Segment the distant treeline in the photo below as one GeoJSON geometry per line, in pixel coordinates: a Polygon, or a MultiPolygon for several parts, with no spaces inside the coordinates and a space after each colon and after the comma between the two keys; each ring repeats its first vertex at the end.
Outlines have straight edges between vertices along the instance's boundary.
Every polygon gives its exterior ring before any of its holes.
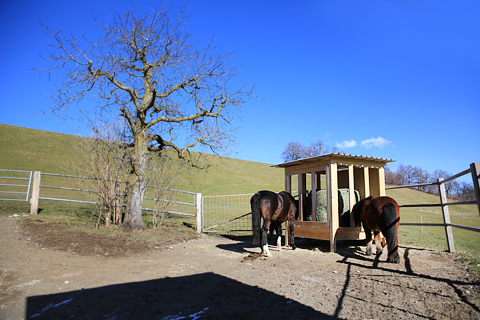
{"type": "MultiPolygon", "coordinates": [[[[386,184],[393,185],[427,184],[428,183],[437,182],[437,179],[441,178],[445,179],[454,175],[444,170],[438,169],[431,173],[419,167],[400,164],[395,172],[386,167],[385,170],[385,178],[386,184]]],[[[475,200],[475,195],[473,183],[470,183],[454,180],[445,183],[445,186],[447,197],[459,200],[475,200]]],[[[414,188],[431,194],[438,195],[439,193],[438,185],[433,185],[429,186],[425,186],[416,187],[414,188]]]]}

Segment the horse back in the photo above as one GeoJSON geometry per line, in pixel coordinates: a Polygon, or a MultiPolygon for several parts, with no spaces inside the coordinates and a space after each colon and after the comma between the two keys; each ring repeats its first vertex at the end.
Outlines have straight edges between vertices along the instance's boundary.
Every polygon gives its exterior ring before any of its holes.
{"type": "Polygon", "coordinates": [[[272,219],[278,223],[282,223],[290,217],[294,221],[297,209],[294,198],[287,192],[283,191],[277,194],[278,200],[278,206],[272,219]]]}
{"type": "Polygon", "coordinates": [[[366,203],[363,214],[366,224],[374,231],[380,231],[384,232],[395,223],[398,223],[399,219],[399,208],[397,202],[393,199],[389,197],[385,196],[380,196],[372,199],[366,203]]]}

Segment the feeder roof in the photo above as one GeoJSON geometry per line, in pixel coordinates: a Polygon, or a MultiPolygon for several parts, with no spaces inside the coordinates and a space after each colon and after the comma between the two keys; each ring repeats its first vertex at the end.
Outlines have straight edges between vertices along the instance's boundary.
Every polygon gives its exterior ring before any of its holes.
{"type": "Polygon", "coordinates": [[[396,160],[362,156],[360,155],[343,154],[337,153],[328,154],[306,158],[301,159],[293,161],[285,162],[280,164],[272,165],[269,167],[284,168],[306,164],[312,164],[316,162],[324,161],[328,160],[345,161],[354,161],[358,163],[363,162],[367,167],[369,163],[380,163],[385,164],[389,162],[393,162],[396,160]]]}

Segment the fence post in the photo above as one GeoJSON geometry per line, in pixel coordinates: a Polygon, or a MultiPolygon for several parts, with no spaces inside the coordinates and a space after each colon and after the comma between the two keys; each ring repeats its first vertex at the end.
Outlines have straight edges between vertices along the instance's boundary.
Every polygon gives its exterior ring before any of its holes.
{"type": "Polygon", "coordinates": [[[196,196],[196,231],[197,233],[201,233],[202,231],[202,195],[201,193],[197,193],[196,196]]]}
{"type": "Polygon", "coordinates": [[[445,180],[442,177],[437,180],[439,184],[439,191],[442,208],[443,217],[446,236],[447,239],[448,249],[450,253],[455,253],[454,241],[453,236],[452,229],[450,225],[450,220],[449,211],[447,203],[447,197],[446,195],[444,183],[441,181],[445,180]]]}
{"type": "Polygon", "coordinates": [[[37,215],[38,211],[39,196],[40,186],[41,173],[40,171],[36,171],[34,172],[33,181],[32,192],[32,196],[30,200],[31,205],[30,214],[33,215],[37,215]]]}
{"type": "Polygon", "coordinates": [[[477,203],[477,207],[479,211],[479,215],[480,213],[480,162],[475,162],[477,163],[472,163],[470,166],[472,177],[475,193],[477,203]]]}

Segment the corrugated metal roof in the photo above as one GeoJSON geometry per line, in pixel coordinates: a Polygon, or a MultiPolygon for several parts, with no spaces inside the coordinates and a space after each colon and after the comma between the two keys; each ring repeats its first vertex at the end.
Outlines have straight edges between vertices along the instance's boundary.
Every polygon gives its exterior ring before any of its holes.
{"type": "Polygon", "coordinates": [[[370,162],[379,162],[384,163],[393,162],[396,160],[371,157],[359,155],[344,154],[336,153],[330,153],[332,154],[327,154],[313,157],[305,158],[293,161],[281,163],[282,164],[271,165],[271,167],[275,167],[282,168],[293,166],[320,161],[335,159],[339,160],[344,159],[361,161],[370,162]]]}

